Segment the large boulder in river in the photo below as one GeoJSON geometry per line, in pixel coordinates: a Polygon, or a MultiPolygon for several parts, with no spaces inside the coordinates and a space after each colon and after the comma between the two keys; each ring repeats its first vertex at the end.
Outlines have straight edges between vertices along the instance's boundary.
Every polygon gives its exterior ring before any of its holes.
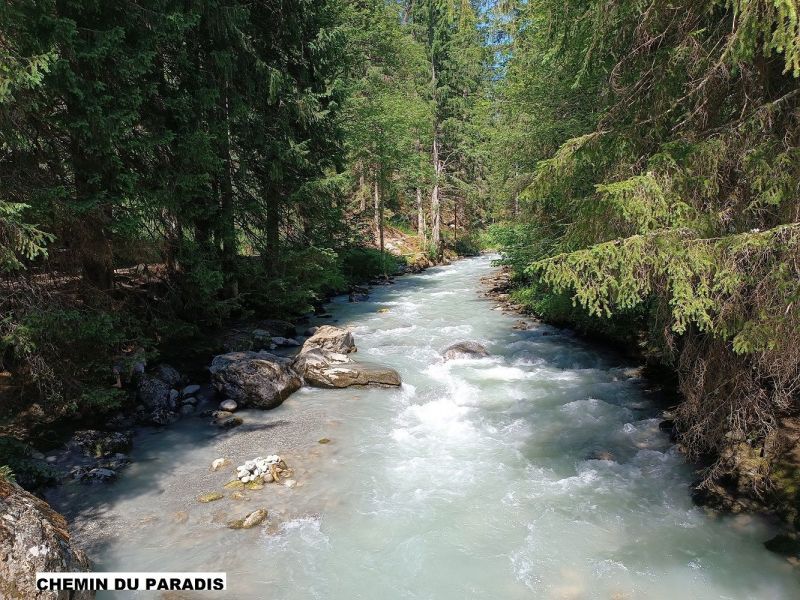
{"type": "Polygon", "coordinates": [[[401,379],[396,370],[387,367],[352,361],[344,354],[324,352],[318,348],[312,348],[301,353],[295,360],[293,365],[295,370],[302,376],[306,384],[316,387],[325,388],[344,388],[352,386],[359,386],[376,385],[397,387],[401,385],[401,379]]]}
{"type": "Polygon", "coordinates": [[[217,356],[213,359],[210,371],[217,388],[228,397],[236,401],[239,406],[248,406],[265,409],[270,409],[278,406],[303,384],[291,367],[291,361],[265,351],[257,352],[247,351],[245,352],[235,352],[217,356]]]}
{"type": "Polygon", "coordinates": [[[0,598],[11,600],[88,600],[95,597],[95,593],[88,591],[65,591],[59,592],[37,591],[35,585],[35,573],[40,572],[85,572],[90,570],[90,563],[86,555],[72,544],[65,519],[45,502],[25,491],[18,485],[0,477],[0,568],[0,598]]]}
{"type": "Polygon", "coordinates": [[[348,354],[357,350],[354,341],[352,333],[345,329],[329,325],[325,325],[316,329],[312,337],[306,340],[301,350],[301,354],[316,348],[325,353],[348,354]]]}
{"type": "Polygon", "coordinates": [[[481,358],[489,355],[488,350],[482,345],[473,341],[463,341],[454,344],[445,349],[442,353],[445,361],[454,359],[473,358],[481,358]]]}

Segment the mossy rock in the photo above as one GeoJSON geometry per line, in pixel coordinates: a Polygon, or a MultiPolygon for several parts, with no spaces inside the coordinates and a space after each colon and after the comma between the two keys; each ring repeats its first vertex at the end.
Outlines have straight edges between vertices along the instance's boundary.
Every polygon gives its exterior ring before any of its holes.
{"type": "Polygon", "coordinates": [[[216,501],[221,499],[225,496],[219,492],[209,492],[202,495],[198,497],[198,502],[203,503],[208,503],[216,501]]]}
{"type": "Polygon", "coordinates": [[[332,441],[328,438],[322,438],[317,442],[320,444],[328,444],[332,441]]]}
{"type": "Polygon", "coordinates": [[[238,480],[232,480],[225,484],[224,487],[226,489],[240,490],[245,489],[245,484],[242,482],[238,480]]]}
{"type": "Polygon", "coordinates": [[[227,527],[233,529],[247,529],[252,528],[262,523],[267,518],[268,514],[266,509],[261,508],[252,512],[242,519],[233,520],[228,522],[227,527]]]}
{"type": "Polygon", "coordinates": [[[244,487],[249,490],[260,490],[264,488],[265,487],[263,482],[259,481],[252,481],[245,484],[244,483],[244,487]]]}
{"type": "Polygon", "coordinates": [[[383,307],[385,308],[380,308],[376,311],[379,313],[387,313],[391,310],[388,308],[387,308],[383,307]]]}

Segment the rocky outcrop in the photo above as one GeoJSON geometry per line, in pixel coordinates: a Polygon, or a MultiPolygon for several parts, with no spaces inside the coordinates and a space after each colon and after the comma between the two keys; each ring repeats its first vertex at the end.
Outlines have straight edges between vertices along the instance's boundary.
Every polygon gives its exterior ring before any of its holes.
{"type": "Polygon", "coordinates": [[[28,493],[16,484],[0,478],[0,598],[11,600],[87,600],[95,597],[94,592],[51,592],[37,591],[34,582],[36,572],[83,572],[91,570],[89,560],[83,552],[72,545],[65,518],[55,511],[45,502],[28,493]]]}
{"type": "Polygon", "coordinates": [[[401,386],[401,380],[397,371],[388,367],[353,361],[346,355],[334,353],[325,353],[315,348],[307,352],[303,353],[295,360],[294,367],[308,385],[323,388],[344,388],[352,386],[383,385],[383,386],[401,386]]]}
{"type": "Polygon", "coordinates": [[[344,354],[344,355],[357,351],[352,333],[347,330],[337,327],[328,325],[324,325],[316,329],[312,337],[306,340],[301,349],[301,354],[316,348],[325,353],[344,354]]]}
{"type": "Polygon", "coordinates": [[[229,353],[215,357],[210,368],[213,380],[218,390],[231,399],[235,400],[239,406],[247,406],[265,409],[276,408],[290,395],[301,387],[302,382],[291,367],[291,361],[264,351],[259,352],[247,351],[229,353]]]}
{"type": "Polygon", "coordinates": [[[473,341],[463,341],[454,344],[445,349],[442,353],[445,361],[454,359],[473,358],[480,358],[488,356],[489,354],[486,348],[482,345],[473,341]]]}
{"type": "Polygon", "coordinates": [[[307,340],[293,364],[293,368],[303,379],[306,384],[316,387],[327,388],[341,388],[372,385],[395,386],[402,385],[398,372],[388,367],[353,361],[349,355],[357,350],[351,333],[346,330],[332,326],[322,326],[307,340]]]}

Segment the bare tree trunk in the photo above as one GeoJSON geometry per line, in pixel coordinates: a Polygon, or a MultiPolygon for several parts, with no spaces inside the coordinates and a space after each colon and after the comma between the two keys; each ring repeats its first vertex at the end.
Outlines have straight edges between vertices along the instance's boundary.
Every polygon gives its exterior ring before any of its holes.
{"type": "Polygon", "coordinates": [[[360,199],[360,204],[359,209],[360,213],[364,213],[366,210],[366,198],[367,194],[365,191],[366,186],[364,173],[362,169],[359,178],[359,182],[358,195],[360,199]]]}
{"type": "Polygon", "coordinates": [[[458,200],[454,198],[453,205],[453,215],[454,219],[453,224],[453,235],[454,243],[457,243],[458,239],[458,200]]]}
{"type": "Polygon", "coordinates": [[[376,241],[379,247],[381,256],[381,267],[384,277],[387,276],[384,257],[385,248],[384,233],[384,205],[377,175],[374,182],[374,206],[375,214],[374,216],[376,241]]]}
{"type": "Polygon", "coordinates": [[[380,207],[380,193],[378,180],[376,175],[373,184],[373,216],[374,238],[377,245],[379,243],[382,226],[380,215],[381,210],[380,207]]]}
{"type": "Polygon", "coordinates": [[[230,142],[229,103],[227,93],[222,100],[220,106],[226,129],[220,148],[224,167],[221,177],[220,186],[220,205],[221,211],[219,225],[219,234],[221,245],[221,255],[227,296],[235,298],[238,294],[238,281],[236,275],[236,267],[235,263],[237,252],[236,234],[234,216],[233,166],[232,166],[230,142]]]}
{"type": "Polygon", "coordinates": [[[425,212],[423,206],[422,193],[422,189],[417,186],[416,191],[417,219],[417,229],[418,235],[424,247],[427,242],[427,237],[425,216],[425,212]]]}
{"type": "Polygon", "coordinates": [[[441,259],[442,250],[441,235],[441,218],[440,195],[440,188],[439,181],[442,170],[442,165],[439,158],[438,141],[434,134],[433,147],[433,152],[434,180],[431,198],[431,217],[432,229],[431,242],[437,259],[441,259]]]}

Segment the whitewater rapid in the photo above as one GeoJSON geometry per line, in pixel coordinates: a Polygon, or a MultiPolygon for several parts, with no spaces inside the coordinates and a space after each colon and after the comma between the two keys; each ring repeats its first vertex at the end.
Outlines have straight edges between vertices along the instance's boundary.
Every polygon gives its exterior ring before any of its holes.
{"type": "Polygon", "coordinates": [[[528,598],[668,599],[745,598],[769,599],[800,598],[800,580],[787,564],[762,548],[771,533],[767,525],[749,516],[712,518],[691,503],[687,487],[694,475],[658,427],[658,412],[646,382],[630,376],[629,365],[613,352],[584,343],[569,333],[542,325],[525,332],[511,329],[516,318],[498,312],[479,292],[479,279],[493,269],[487,256],[397,279],[396,285],[375,288],[368,302],[352,304],[340,297],[329,307],[338,325],[352,327],[360,358],[391,365],[405,381],[400,389],[301,390],[273,412],[242,411],[249,433],[215,433],[202,420],[186,419],[169,430],[140,436],[133,454],[134,464],[111,486],[81,488],[79,496],[63,496],[56,505],[75,520],[76,535],[89,544],[98,569],[113,571],[227,571],[229,592],[178,597],[373,599],[528,598]],[[196,503],[196,495],[228,479],[208,472],[210,461],[226,453],[234,458],[286,454],[300,484],[291,490],[269,486],[239,503],[227,499],[208,505],[196,503]],[[263,506],[270,510],[270,521],[261,529],[233,532],[224,526],[228,515],[263,506]],[[441,362],[440,350],[460,340],[477,340],[490,350],[489,358],[441,362]],[[276,433],[283,423],[294,428],[291,440],[276,433]]]}

